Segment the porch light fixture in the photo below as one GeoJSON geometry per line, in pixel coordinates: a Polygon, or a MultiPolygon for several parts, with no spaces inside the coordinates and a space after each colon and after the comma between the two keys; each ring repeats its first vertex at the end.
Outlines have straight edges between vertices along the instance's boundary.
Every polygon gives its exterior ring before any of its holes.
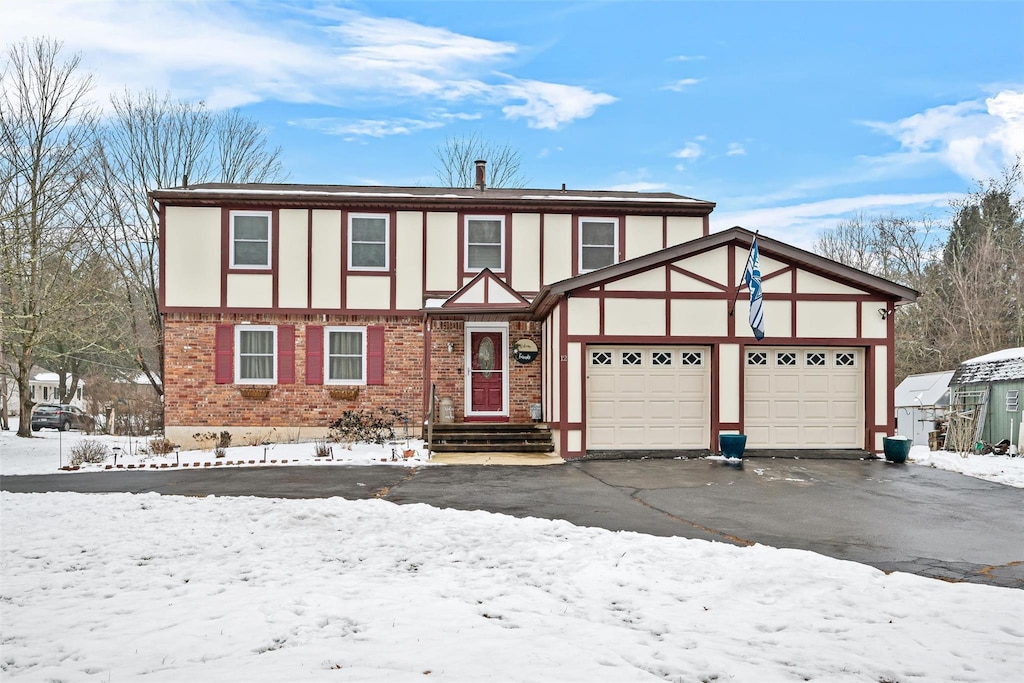
{"type": "Polygon", "coordinates": [[[454,350],[454,343],[452,342],[448,342],[447,345],[447,349],[448,353],[452,353],[454,350]]]}
{"type": "Polygon", "coordinates": [[[886,320],[888,316],[894,311],[883,308],[878,308],[878,312],[882,320],[886,320]]]}

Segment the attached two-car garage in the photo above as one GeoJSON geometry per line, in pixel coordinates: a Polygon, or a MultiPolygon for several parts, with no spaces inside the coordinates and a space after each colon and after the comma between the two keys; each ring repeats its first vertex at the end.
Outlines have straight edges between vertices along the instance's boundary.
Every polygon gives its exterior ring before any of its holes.
{"type": "MultiPolygon", "coordinates": [[[[710,346],[611,346],[587,346],[586,361],[587,451],[702,450],[712,445],[711,422],[711,378],[710,346]]],[[[864,372],[862,348],[747,347],[743,360],[743,430],[748,436],[747,448],[786,449],[864,449],[864,372]]]]}

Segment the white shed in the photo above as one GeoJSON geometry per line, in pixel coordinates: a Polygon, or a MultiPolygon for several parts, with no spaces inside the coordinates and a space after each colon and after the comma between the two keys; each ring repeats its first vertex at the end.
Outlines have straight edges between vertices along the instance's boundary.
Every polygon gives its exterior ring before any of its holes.
{"type": "Polygon", "coordinates": [[[897,432],[911,439],[914,445],[929,446],[928,433],[936,429],[935,421],[945,416],[949,405],[949,384],[954,372],[941,372],[910,375],[901,382],[895,390],[895,401],[897,432]]]}

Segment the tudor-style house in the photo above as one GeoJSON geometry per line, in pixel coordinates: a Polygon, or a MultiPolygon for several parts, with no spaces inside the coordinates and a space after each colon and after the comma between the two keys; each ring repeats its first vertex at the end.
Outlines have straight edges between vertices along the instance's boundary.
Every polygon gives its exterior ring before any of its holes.
{"type": "Polygon", "coordinates": [[[739,227],[710,234],[711,203],[668,193],[486,188],[482,162],[474,189],[250,184],[207,184],[153,191],[160,213],[161,301],[165,324],[165,424],[168,438],[184,445],[197,433],[226,430],[240,434],[275,428],[277,435],[318,436],[344,410],[388,406],[408,412],[417,432],[430,412],[431,396],[446,398],[456,422],[547,424],[555,451],[565,459],[599,455],[716,451],[719,433],[746,433],[748,449],[881,450],[881,438],[893,431],[894,308],[915,299],[914,291],[761,235],[759,239],[766,337],[757,342],[747,324],[749,300],[742,276],[754,233],[739,227]]]}

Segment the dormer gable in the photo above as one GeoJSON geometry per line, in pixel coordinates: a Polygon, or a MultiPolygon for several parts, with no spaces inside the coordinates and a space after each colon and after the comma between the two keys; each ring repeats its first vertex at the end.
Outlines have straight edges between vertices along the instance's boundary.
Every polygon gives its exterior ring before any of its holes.
{"type": "Polygon", "coordinates": [[[441,307],[445,309],[472,308],[476,309],[485,308],[498,308],[503,310],[514,309],[526,309],[530,307],[530,302],[501,279],[490,270],[485,268],[459,290],[446,300],[441,307]]]}

